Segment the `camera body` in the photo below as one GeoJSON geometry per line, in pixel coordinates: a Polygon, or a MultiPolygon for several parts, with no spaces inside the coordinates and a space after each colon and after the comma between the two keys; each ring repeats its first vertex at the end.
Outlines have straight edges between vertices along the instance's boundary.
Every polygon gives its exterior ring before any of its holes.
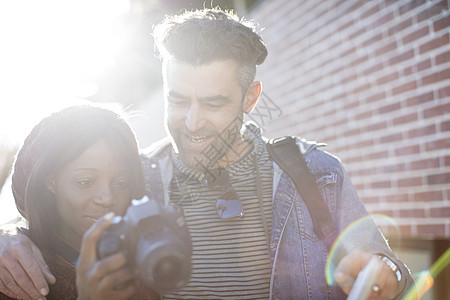
{"type": "Polygon", "coordinates": [[[128,262],[132,268],[137,269],[140,277],[145,285],[160,293],[167,291],[179,289],[190,280],[192,247],[190,235],[181,208],[174,206],[164,206],[154,199],[145,196],[140,200],[133,200],[124,217],[116,216],[109,227],[103,233],[97,245],[97,254],[100,259],[124,250],[128,257],[128,262]]]}

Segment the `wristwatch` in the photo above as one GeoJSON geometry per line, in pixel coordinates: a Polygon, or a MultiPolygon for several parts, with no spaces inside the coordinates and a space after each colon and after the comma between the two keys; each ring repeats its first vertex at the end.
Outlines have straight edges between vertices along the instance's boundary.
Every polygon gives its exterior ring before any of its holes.
{"type": "Polygon", "coordinates": [[[396,277],[398,282],[400,282],[402,277],[401,273],[397,265],[391,260],[387,257],[382,255],[379,255],[379,258],[389,267],[396,277]]]}

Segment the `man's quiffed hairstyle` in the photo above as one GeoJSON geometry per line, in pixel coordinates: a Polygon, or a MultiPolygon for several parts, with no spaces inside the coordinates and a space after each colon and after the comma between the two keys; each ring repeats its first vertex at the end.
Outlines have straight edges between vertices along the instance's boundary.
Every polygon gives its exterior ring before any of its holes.
{"type": "Polygon", "coordinates": [[[172,58],[195,65],[207,64],[216,61],[230,59],[236,61],[239,68],[238,80],[245,93],[255,77],[256,66],[263,63],[267,55],[267,50],[265,45],[257,31],[257,23],[238,18],[234,11],[224,11],[218,8],[188,11],[178,15],[167,16],[161,23],[155,26],[153,34],[155,41],[155,45],[162,59],[166,60],[172,58]]]}

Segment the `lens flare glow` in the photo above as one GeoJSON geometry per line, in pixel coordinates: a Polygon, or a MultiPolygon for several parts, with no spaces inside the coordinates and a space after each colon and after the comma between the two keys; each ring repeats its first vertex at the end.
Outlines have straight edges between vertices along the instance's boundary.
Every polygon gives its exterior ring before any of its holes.
{"type": "MultiPolygon", "coordinates": [[[[339,236],[331,247],[325,269],[327,285],[334,285],[334,273],[338,264],[344,255],[351,252],[352,250],[356,250],[356,240],[365,239],[370,240],[372,236],[377,235],[378,231],[374,232],[370,232],[370,228],[374,228],[374,223],[378,226],[388,226],[394,228],[394,229],[400,237],[400,232],[397,223],[392,218],[385,215],[378,214],[370,215],[357,220],[350,224],[339,236]]],[[[359,249],[368,251],[368,249],[361,249],[361,243],[358,243],[359,249]]]]}

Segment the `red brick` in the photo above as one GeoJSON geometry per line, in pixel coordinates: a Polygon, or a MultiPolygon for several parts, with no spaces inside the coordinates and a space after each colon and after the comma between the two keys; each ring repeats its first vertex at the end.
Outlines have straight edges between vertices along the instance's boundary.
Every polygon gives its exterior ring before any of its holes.
{"type": "Polygon", "coordinates": [[[437,20],[433,23],[433,28],[435,32],[436,32],[443,29],[448,29],[450,26],[450,19],[448,15],[446,15],[442,18],[437,20]]]}
{"type": "Polygon", "coordinates": [[[397,48],[397,43],[398,42],[394,41],[382,47],[375,51],[375,55],[378,56],[385,54],[397,48]]]}
{"type": "Polygon", "coordinates": [[[360,19],[363,20],[379,11],[379,8],[376,2],[365,2],[367,3],[376,4],[370,8],[365,12],[360,15],[360,19]]]}
{"type": "Polygon", "coordinates": [[[431,66],[431,60],[429,59],[423,61],[418,63],[417,66],[416,70],[418,71],[422,71],[430,68],[431,66]]]}
{"type": "Polygon", "coordinates": [[[356,74],[352,74],[348,76],[349,77],[344,78],[341,80],[341,84],[344,84],[349,82],[354,81],[357,79],[357,75],[356,74]]]}
{"type": "Polygon", "coordinates": [[[420,186],[424,183],[423,182],[421,177],[416,177],[414,178],[407,178],[399,179],[397,183],[399,187],[407,187],[416,186],[420,186]]]}
{"type": "Polygon", "coordinates": [[[389,157],[389,155],[388,151],[382,151],[374,153],[373,153],[366,155],[365,156],[366,159],[374,159],[385,158],[389,157]]]}
{"type": "Polygon", "coordinates": [[[409,198],[408,194],[397,194],[393,195],[388,195],[384,197],[388,203],[394,203],[409,202],[409,198]]]}
{"type": "MultiPolygon", "coordinates": [[[[436,57],[436,63],[437,65],[449,62],[450,60],[450,50],[448,51],[443,53],[437,56],[436,57]]],[[[450,18],[450,17],[448,18],[449,20],[450,18]]]]}
{"type": "Polygon", "coordinates": [[[446,34],[442,36],[425,43],[419,47],[419,53],[422,54],[423,54],[429,51],[437,48],[443,46],[447,45],[449,42],[449,36],[450,35],[446,34]]]}
{"type": "Polygon", "coordinates": [[[448,9],[447,1],[441,1],[435,5],[423,11],[417,15],[417,18],[418,22],[421,22],[425,20],[429,19],[434,16],[448,9]]]}
{"type": "Polygon", "coordinates": [[[435,83],[444,80],[448,80],[450,77],[450,68],[443,70],[424,77],[422,79],[422,84],[425,85],[435,83]]]}
{"type": "Polygon", "coordinates": [[[443,200],[443,196],[442,191],[430,191],[426,192],[417,192],[413,194],[414,202],[426,202],[437,201],[441,201],[443,200]]]}
{"type": "Polygon", "coordinates": [[[439,90],[438,91],[439,99],[444,99],[442,98],[450,97],[450,86],[447,86],[439,90]]]}
{"type": "Polygon", "coordinates": [[[354,24],[353,19],[350,19],[349,21],[343,24],[339,27],[338,26],[337,32],[343,31],[345,29],[353,25],[354,24]]]}
{"type": "Polygon", "coordinates": [[[411,145],[413,146],[408,146],[396,149],[395,152],[396,155],[398,156],[407,155],[416,154],[420,153],[420,149],[419,145],[411,145]]]}
{"type": "Polygon", "coordinates": [[[426,60],[420,62],[412,66],[410,66],[404,69],[404,75],[409,75],[413,73],[415,74],[421,71],[431,68],[431,61],[430,59],[426,59],[426,60]]]}
{"type": "Polygon", "coordinates": [[[394,16],[393,12],[390,12],[376,20],[372,25],[374,28],[377,27],[381,26],[385,26],[385,24],[394,18],[394,16]]]}
{"type": "Polygon", "coordinates": [[[406,115],[401,116],[396,118],[394,118],[393,123],[395,125],[403,124],[417,121],[418,120],[418,116],[417,112],[413,112],[413,113],[406,115]]]}
{"type": "Polygon", "coordinates": [[[431,217],[440,218],[450,218],[450,206],[448,206],[444,207],[432,208],[430,210],[430,215],[431,217]]]}
{"type": "Polygon", "coordinates": [[[366,62],[367,62],[369,57],[368,55],[364,55],[360,57],[356,57],[355,60],[354,60],[350,62],[350,66],[355,67],[361,65],[366,62]]]}
{"type": "Polygon", "coordinates": [[[417,225],[417,231],[419,236],[434,236],[432,237],[440,236],[444,236],[445,234],[445,224],[431,224],[427,225],[417,225]]]}
{"type": "Polygon", "coordinates": [[[422,137],[428,135],[432,135],[436,133],[436,126],[433,124],[428,126],[415,129],[413,129],[407,132],[407,137],[410,138],[422,137]]]}
{"type": "Polygon", "coordinates": [[[356,190],[364,190],[364,186],[365,188],[364,184],[355,184],[354,186],[356,190]]]}
{"type": "Polygon", "coordinates": [[[366,111],[364,112],[363,112],[354,116],[355,120],[360,120],[370,118],[372,116],[372,112],[370,111],[366,111]]]}
{"type": "Polygon", "coordinates": [[[351,34],[350,33],[349,40],[353,40],[359,36],[363,35],[364,33],[365,31],[366,33],[366,28],[362,27],[363,28],[360,28],[356,31],[351,34]]]}
{"type": "Polygon", "coordinates": [[[412,27],[412,20],[413,19],[409,18],[400,23],[396,23],[393,27],[388,30],[388,34],[391,35],[398,33],[405,29],[410,27],[411,25],[412,27]]]}
{"type": "Polygon", "coordinates": [[[438,140],[430,142],[425,143],[425,147],[426,151],[430,151],[442,149],[449,149],[450,147],[450,139],[446,138],[444,139],[438,140]]]}
{"type": "Polygon", "coordinates": [[[430,185],[445,184],[449,184],[450,182],[450,173],[443,173],[439,174],[427,175],[427,183],[430,185]]]}
{"type": "Polygon", "coordinates": [[[362,157],[360,155],[356,155],[356,156],[346,158],[346,163],[351,163],[360,162],[362,161],[362,157]]]}
{"type": "Polygon", "coordinates": [[[361,132],[359,128],[352,128],[354,129],[350,129],[344,132],[343,135],[346,136],[346,137],[360,134],[360,132],[361,132]]]}
{"type": "Polygon", "coordinates": [[[402,140],[402,134],[400,133],[394,133],[396,134],[391,134],[380,138],[380,143],[388,143],[401,142],[402,140]]]}
{"type": "Polygon", "coordinates": [[[365,91],[369,89],[370,89],[371,86],[370,83],[365,83],[367,84],[364,84],[356,88],[352,91],[353,94],[357,94],[365,91]]]}
{"type": "Polygon", "coordinates": [[[417,89],[417,85],[416,81],[413,81],[406,83],[396,87],[392,90],[393,95],[397,95],[405,92],[417,89]]]}
{"type": "Polygon", "coordinates": [[[400,217],[403,218],[423,218],[425,217],[425,213],[423,209],[410,209],[408,210],[399,210],[398,212],[400,217]]]}
{"type": "Polygon", "coordinates": [[[369,147],[373,146],[374,143],[373,140],[368,140],[364,141],[359,141],[353,145],[352,144],[352,149],[359,148],[369,147]]]}
{"type": "Polygon", "coordinates": [[[364,196],[360,198],[363,203],[378,203],[379,201],[379,197],[375,196],[376,197],[372,197],[364,196]]]}
{"type": "Polygon", "coordinates": [[[366,98],[366,102],[369,103],[377,101],[385,98],[386,96],[385,92],[383,91],[379,93],[378,93],[366,98]]]}
{"type": "Polygon", "coordinates": [[[393,71],[395,72],[386,75],[377,79],[376,82],[379,85],[381,85],[388,82],[391,82],[399,78],[399,75],[397,71],[393,71]]]}
{"type": "Polygon", "coordinates": [[[376,123],[368,126],[366,127],[365,131],[374,131],[387,128],[387,124],[384,120],[383,122],[376,123]]]}
{"type": "Polygon", "coordinates": [[[414,53],[413,49],[412,49],[408,51],[400,54],[394,57],[389,60],[389,65],[393,65],[414,57],[414,53]]]}
{"type": "Polygon", "coordinates": [[[343,110],[347,111],[351,109],[355,108],[359,106],[359,101],[354,101],[349,103],[348,103],[343,106],[343,110]]]}
{"type": "Polygon", "coordinates": [[[450,111],[450,101],[449,103],[445,103],[441,105],[436,106],[423,111],[423,115],[425,118],[429,118],[448,114],[450,111]]]}
{"type": "Polygon", "coordinates": [[[406,100],[406,103],[408,107],[410,106],[414,106],[422,104],[434,100],[433,92],[429,92],[421,95],[414,96],[406,100]]]}
{"type": "Polygon", "coordinates": [[[389,188],[391,187],[391,182],[389,181],[380,181],[378,182],[372,182],[370,185],[370,187],[374,189],[389,188]]]}
{"type": "Polygon", "coordinates": [[[377,172],[376,168],[372,168],[374,167],[366,169],[360,170],[358,172],[358,176],[365,176],[370,175],[377,174],[377,172]]]}
{"type": "Polygon", "coordinates": [[[363,74],[366,75],[373,73],[374,73],[383,69],[383,64],[379,63],[381,64],[376,64],[368,67],[368,68],[363,71],[363,74]]]}
{"type": "Polygon", "coordinates": [[[413,161],[411,164],[411,169],[414,170],[426,169],[433,168],[438,168],[439,166],[439,158],[432,158],[428,159],[425,159],[417,161],[413,161]]]}
{"type": "Polygon", "coordinates": [[[391,165],[393,164],[387,165],[381,168],[381,172],[383,173],[387,173],[400,172],[405,170],[405,165],[403,163],[397,164],[391,165]]]}
{"type": "Polygon", "coordinates": [[[416,40],[429,34],[429,30],[427,26],[425,26],[413,32],[406,36],[402,39],[403,44],[407,44],[412,42],[416,40]]]}
{"type": "Polygon", "coordinates": [[[381,115],[382,114],[394,111],[400,110],[401,106],[401,103],[397,102],[397,103],[390,104],[382,107],[378,109],[378,111],[381,115]]]}
{"type": "Polygon", "coordinates": [[[441,132],[450,131],[450,121],[444,121],[446,122],[442,122],[440,125],[440,130],[441,132]]]}
{"type": "Polygon", "coordinates": [[[405,13],[424,4],[427,1],[425,0],[417,0],[413,1],[407,1],[407,3],[399,8],[399,11],[400,15],[405,13]]]}
{"type": "Polygon", "coordinates": [[[445,156],[444,159],[444,165],[446,166],[450,166],[450,156],[445,156]]]}

